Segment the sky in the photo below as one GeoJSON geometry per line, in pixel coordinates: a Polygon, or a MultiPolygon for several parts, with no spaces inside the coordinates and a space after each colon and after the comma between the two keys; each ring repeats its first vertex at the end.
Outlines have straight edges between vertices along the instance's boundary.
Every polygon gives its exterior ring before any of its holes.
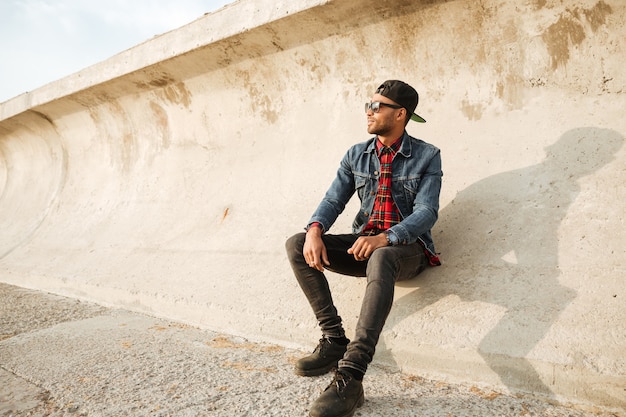
{"type": "Polygon", "coordinates": [[[74,73],[161,34],[180,27],[224,6],[234,0],[0,0],[0,103],[8,100],[22,93],[34,90],[46,84],[74,73]]]}

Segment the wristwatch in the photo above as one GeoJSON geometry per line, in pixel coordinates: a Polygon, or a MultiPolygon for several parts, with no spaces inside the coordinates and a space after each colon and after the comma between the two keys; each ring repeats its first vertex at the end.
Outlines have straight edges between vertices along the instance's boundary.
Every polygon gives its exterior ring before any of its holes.
{"type": "Polygon", "coordinates": [[[389,246],[397,245],[398,243],[398,239],[396,235],[392,232],[389,230],[387,230],[383,233],[385,233],[387,239],[388,245],[389,246]]]}

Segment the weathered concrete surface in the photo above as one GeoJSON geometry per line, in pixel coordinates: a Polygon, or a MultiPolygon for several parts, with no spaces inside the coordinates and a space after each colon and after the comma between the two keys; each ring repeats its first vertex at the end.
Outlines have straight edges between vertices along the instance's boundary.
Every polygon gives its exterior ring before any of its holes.
{"type": "MultiPolygon", "coordinates": [[[[626,182],[624,41],[626,33],[626,2],[592,0],[507,2],[503,1],[293,1],[283,7],[260,1],[242,1],[64,79],[0,105],[0,277],[2,281],[165,317],[222,332],[293,347],[312,346],[319,337],[310,310],[290,273],[283,251],[283,241],[303,226],[331,180],[341,155],[350,144],[367,138],[361,106],[381,80],[398,77],[414,85],[422,95],[418,111],[429,123],[409,126],[409,132],[442,148],[445,175],[440,220],[433,232],[445,265],[397,288],[395,305],[381,340],[376,361],[415,374],[450,381],[477,382],[513,392],[526,391],[552,400],[626,408],[626,314],[623,283],[626,261],[624,241],[626,182]]],[[[330,276],[340,311],[351,331],[359,308],[364,281],[330,276]]],[[[355,209],[350,206],[333,230],[347,231],[355,209]]]]}
{"type": "MultiPolygon", "coordinates": [[[[271,344],[252,343],[248,340],[119,309],[107,309],[91,304],[0,283],[0,295],[7,303],[0,306],[0,332],[11,335],[0,341],[0,415],[13,417],[104,416],[239,416],[306,416],[311,404],[330,381],[331,375],[309,378],[296,376],[293,372],[293,362],[306,353],[271,344]]],[[[529,398],[506,395],[483,386],[446,384],[373,366],[364,382],[366,402],[356,415],[381,417],[446,416],[516,417],[526,415],[558,417],[616,417],[615,413],[596,409],[557,406],[529,398]]]]}

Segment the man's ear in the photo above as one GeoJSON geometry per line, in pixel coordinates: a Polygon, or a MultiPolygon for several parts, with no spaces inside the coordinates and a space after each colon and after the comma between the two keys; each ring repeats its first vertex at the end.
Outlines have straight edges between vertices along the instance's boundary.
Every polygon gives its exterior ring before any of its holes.
{"type": "Polygon", "coordinates": [[[399,111],[397,114],[397,119],[403,122],[403,124],[406,119],[407,113],[405,108],[400,108],[402,109],[398,109],[399,111]]]}

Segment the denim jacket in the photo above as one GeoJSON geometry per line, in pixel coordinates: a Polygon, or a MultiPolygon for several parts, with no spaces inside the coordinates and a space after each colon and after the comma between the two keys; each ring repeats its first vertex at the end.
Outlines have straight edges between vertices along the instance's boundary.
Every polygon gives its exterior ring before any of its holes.
{"type": "MultiPolygon", "coordinates": [[[[401,215],[402,221],[389,229],[390,236],[396,244],[411,244],[419,241],[431,254],[436,255],[431,233],[431,229],[438,218],[439,200],[442,178],[440,150],[434,146],[408,135],[405,130],[401,145],[392,162],[392,196],[401,215]]],[[[360,234],[367,224],[372,211],[379,184],[380,161],[376,153],[376,136],[368,141],[354,145],[347,152],[341,162],[335,178],[307,225],[319,222],[325,232],[329,230],[356,190],[361,203],[360,209],[355,218],[352,226],[354,234],[360,234]]]]}

